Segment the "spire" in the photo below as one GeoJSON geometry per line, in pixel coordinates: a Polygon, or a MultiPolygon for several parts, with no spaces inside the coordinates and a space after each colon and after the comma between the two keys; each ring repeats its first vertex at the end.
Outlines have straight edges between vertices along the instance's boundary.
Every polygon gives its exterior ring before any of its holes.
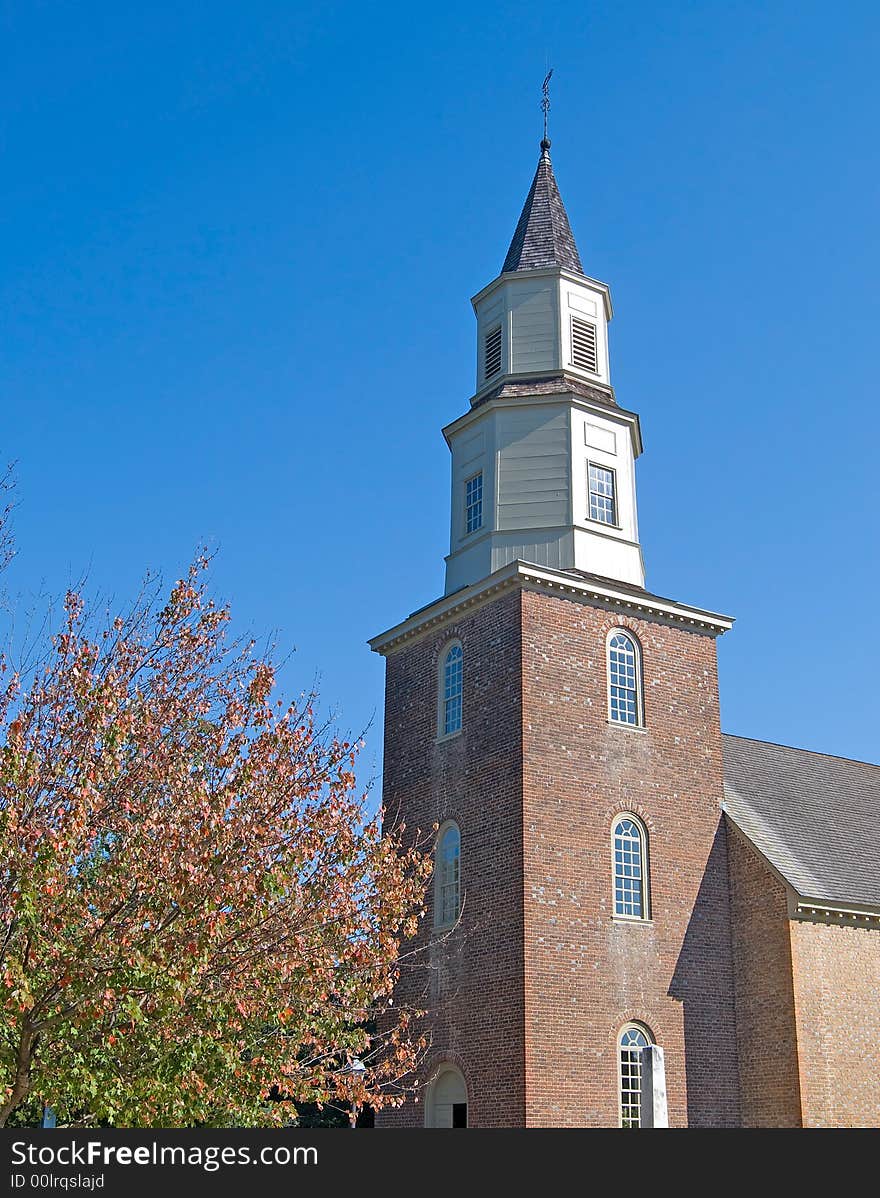
{"type": "Polygon", "coordinates": [[[579,254],[555,178],[549,153],[551,141],[545,136],[541,143],[541,154],[538,166],[502,268],[502,273],[557,266],[580,274],[584,274],[579,254]]]}

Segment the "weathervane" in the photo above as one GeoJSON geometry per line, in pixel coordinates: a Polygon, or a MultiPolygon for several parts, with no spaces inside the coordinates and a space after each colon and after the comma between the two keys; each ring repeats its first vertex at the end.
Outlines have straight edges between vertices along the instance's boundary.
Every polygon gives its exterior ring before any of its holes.
{"type": "Polygon", "coordinates": [[[553,73],[552,67],[545,77],[542,86],[542,96],[541,107],[543,114],[543,139],[541,145],[542,150],[548,150],[551,144],[548,136],[548,122],[550,106],[549,85],[551,77],[553,73]]]}

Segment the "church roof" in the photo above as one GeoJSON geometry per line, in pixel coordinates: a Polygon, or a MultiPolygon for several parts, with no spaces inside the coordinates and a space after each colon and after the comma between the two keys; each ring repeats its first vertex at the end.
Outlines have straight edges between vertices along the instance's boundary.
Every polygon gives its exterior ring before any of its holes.
{"type": "Polygon", "coordinates": [[[545,377],[531,378],[526,380],[506,379],[500,382],[492,389],[480,392],[471,402],[474,407],[484,404],[493,399],[521,396],[530,397],[542,395],[565,394],[575,394],[592,401],[614,408],[618,407],[612,388],[604,386],[597,387],[571,374],[562,371],[545,377]]]}
{"type": "Polygon", "coordinates": [[[801,898],[820,899],[837,905],[880,906],[880,766],[731,735],[723,735],[724,807],[730,818],[801,898]]]}
{"type": "Polygon", "coordinates": [[[549,141],[544,141],[538,166],[503,265],[502,273],[558,266],[580,274],[584,274],[579,254],[554,174],[549,154],[549,141]]]}

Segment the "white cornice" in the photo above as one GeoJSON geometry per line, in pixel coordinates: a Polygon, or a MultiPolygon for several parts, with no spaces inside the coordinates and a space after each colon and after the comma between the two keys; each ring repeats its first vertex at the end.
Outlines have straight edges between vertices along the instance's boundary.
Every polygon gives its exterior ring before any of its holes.
{"type": "MultiPolygon", "coordinates": [[[[569,404],[583,411],[598,415],[626,426],[629,430],[635,458],[643,452],[639,415],[616,405],[612,406],[587,399],[571,389],[546,394],[501,396],[485,400],[460,416],[442,429],[443,436],[451,449],[451,437],[463,428],[480,419],[488,412],[504,407],[569,404]]],[[[494,381],[494,386],[503,385],[505,379],[522,381],[524,375],[510,375],[494,381]]],[[[543,372],[540,377],[547,377],[543,372]]]]}
{"type": "Polygon", "coordinates": [[[648,616],[687,626],[716,637],[733,627],[733,618],[675,602],[651,594],[618,589],[613,582],[601,583],[575,577],[564,572],[515,561],[477,583],[439,599],[416,612],[397,625],[367,642],[372,650],[384,655],[403,643],[458,617],[469,608],[482,604],[502,591],[518,587],[560,595],[584,603],[600,603],[639,615],[648,616]]]}
{"type": "Polygon", "coordinates": [[[805,898],[794,894],[793,908],[790,912],[792,918],[802,920],[841,923],[851,926],[880,925],[880,908],[868,905],[860,906],[845,905],[820,899],[805,898]]]}
{"type": "Polygon", "coordinates": [[[580,285],[587,285],[602,294],[606,315],[606,320],[610,322],[613,316],[613,309],[609,285],[603,282],[561,267],[546,267],[527,270],[522,270],[503,273],[493,280],[472,297],[471,302],[474,308],[495,289],[507,282],[532,278],[549,277],[562,278],[580,285]]]}

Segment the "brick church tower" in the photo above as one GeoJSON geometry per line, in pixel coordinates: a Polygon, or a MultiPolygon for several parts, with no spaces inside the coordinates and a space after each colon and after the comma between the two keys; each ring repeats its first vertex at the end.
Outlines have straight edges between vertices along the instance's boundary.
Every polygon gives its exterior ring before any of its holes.
{"type": "Polygon", "coordinates": [[[452,456],[451,534],[444,595],[370,642],[387,662],[384,785],[387,819],[437,831],[434,880],[416,962],[401,978],[398,998],[426,1009],[430,1041],[416,1098],[381,1116],[383,1126],[556,1127],[642,1125],[668,1117],[669,1126],[737,1125],[740,1120],[726,832],[722,817],[722,755],[715,642],[733,620],[647,591],[638,531],[635,462],[642,448],[638,415],[619,404],[611,383],[607,330],[613,312],[609,287],[586,275],[559,192],[545,138],[535,176],[499,277],[476,295],[477,387],[467,411],[443,430],[452,456]],[[645,1098],[648,1069],[658,1102],[645,1098]]]}

